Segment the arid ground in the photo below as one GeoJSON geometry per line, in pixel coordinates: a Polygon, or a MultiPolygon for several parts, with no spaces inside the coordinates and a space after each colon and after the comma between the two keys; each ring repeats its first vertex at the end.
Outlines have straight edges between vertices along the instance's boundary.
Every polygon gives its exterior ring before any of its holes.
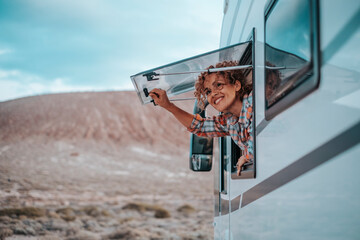
{"type": "MultiPolygon", "coordinates": [[[[213,173],[194,173],[189,168],[189,133],[169,114],[160,108],[152,105],[141,105],[136,93],[130,92],[72,93],[35,96],[0,103],[0,239],[65,239],[69,240],[102,239],[213,239],[213,173]]],[[[189,111],[193,109],[193,102],[189,101],[181,105],[189,111]]]]}

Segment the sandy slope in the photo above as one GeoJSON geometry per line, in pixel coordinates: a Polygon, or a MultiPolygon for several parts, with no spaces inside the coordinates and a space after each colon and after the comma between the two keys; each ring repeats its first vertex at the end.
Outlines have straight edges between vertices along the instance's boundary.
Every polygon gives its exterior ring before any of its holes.
{"type": "MultiPolygon", "coordinates": [[[[58,236],[76,239],[82,231],[88,231],[94,239],[101,239],[107,233],[121,226],[137,225],[129,229],[140,231],[143,238],[172,236],[172,239],[187,239],[182,235],[172,235],[166,230],[159,235],[151,235],[154,224],[165,224],[161,229],[170,229],[165,223],[171,222],[176,230],[176,224],[182,225],[184,234],[190,238],[200,238],[197,229],[203,233],[204,238],[211,238],[212,208],[212,190],[213,184],[212,173],[194,173],[188,169],[188,154],[189,134],[173,117],[160,108],[149,105],[142,106],[135,92],[104,92],[102,93],[72,93],[36,96],[0,103],[0,203],[2,208],[25,206],[40,206],[49,210],[66,206],[77,207],[83,205],[95,205],[113,212],[115,208],[120,208],[130,202],[145,202],[151,204],[160,204],[173,213],[170,221],[163,223],[156,222],[151,214],[141,213],[131,221],[94,231],[86,230],[80,223],[73,235],[66,235],[65,230],[59,232],[58,236]],[[176,209],[186,203],[192,205],[198,213],[192,216],[179,215],[176,209]],[[193,226],[199,224],[191,236],[186,235],[186,226],[193,226]]],[[[8,228],[14,232],[14,225],[0,219],[0,237],[2,228],[8,228]]],[[[191,112],[193,102],[188,102],[181,105],[191,112]]],[[[44,236],[55,236],[51,230],[46,230],[44,236]]],[[[19,224],[23,221],[17,218],[19,224]]]]}

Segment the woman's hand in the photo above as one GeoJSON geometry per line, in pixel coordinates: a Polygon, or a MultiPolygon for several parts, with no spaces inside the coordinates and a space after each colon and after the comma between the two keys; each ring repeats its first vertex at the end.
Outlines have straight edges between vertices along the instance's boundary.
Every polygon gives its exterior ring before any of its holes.
{"type": "Polygon", "coordinates": [[[241,156],[238,160],[237,165],[236,163],[237,171],[237,176],[240,176],[241,174],[241,168],[245,163],[250,161],[250,160],[245,158],[245,156],[241,156]]]}
{"type": "Polygon", "coordinates": [[[168,98],[165,90],[155,88],[151,91],[149,92],[149,96],[154,100],[155,104],[156,104],[166,109],[168,109],[170,108],[172,104],[169,100],[168,98]]]}
{"type": "Polygon", "coordinates": [[[154,100],[155,104],[156,104],[162,107],[174,115],[177,120],[184,126],[188,129],[190,127],[194,117],[195,116],[185,111],[178,107],[174,104],[170,102],[167,96],[166,91],[159,89],[153,89],[153,90],[149,92],[149,96],[154,100]]]}

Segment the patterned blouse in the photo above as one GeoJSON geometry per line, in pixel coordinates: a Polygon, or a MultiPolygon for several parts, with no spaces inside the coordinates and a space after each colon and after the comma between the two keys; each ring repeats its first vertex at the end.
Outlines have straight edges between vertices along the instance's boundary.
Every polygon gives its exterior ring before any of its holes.
{"type": "Polygon", "coordinates": [[[199,114],[194,115],[194,118],[191,125],[188,129],[188,131],[201,137],[217,137],[230,136],[234,141],[240,148],[247,159],[252,160],[254,155],[253,148],[253,130],[252,121],[253,117],[252,98],[252,91],[250,94],[243,97],[243,102],[241,112],[239,117],[234,115],[230,113],[220,114],[221,115],[206,118],[202,118],[199,114]]]}

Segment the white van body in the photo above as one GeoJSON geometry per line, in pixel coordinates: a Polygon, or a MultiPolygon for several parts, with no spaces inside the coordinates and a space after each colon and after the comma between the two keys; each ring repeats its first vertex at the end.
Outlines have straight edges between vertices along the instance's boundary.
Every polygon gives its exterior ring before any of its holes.
{"type": "Polygon", "coordinates": [[[224,15],[221,34],[220,48],[247,41],[254,28],[255,34],[254,66],[255,92],[256,176],[250,179],[237,179],[231,169],[232,159],[231,138],[227,137],[221,145],[214,164],[215,170],[215,198],[214,239],[360,239],[360,162],[360,14],[360,0],[319,0],[320,68],[319,84],[316,89],[289,106],[269,120],[265,119],[264,77],[265,55],[264,16],[270,1],[256,0],[224,0],[224,15]]]}

